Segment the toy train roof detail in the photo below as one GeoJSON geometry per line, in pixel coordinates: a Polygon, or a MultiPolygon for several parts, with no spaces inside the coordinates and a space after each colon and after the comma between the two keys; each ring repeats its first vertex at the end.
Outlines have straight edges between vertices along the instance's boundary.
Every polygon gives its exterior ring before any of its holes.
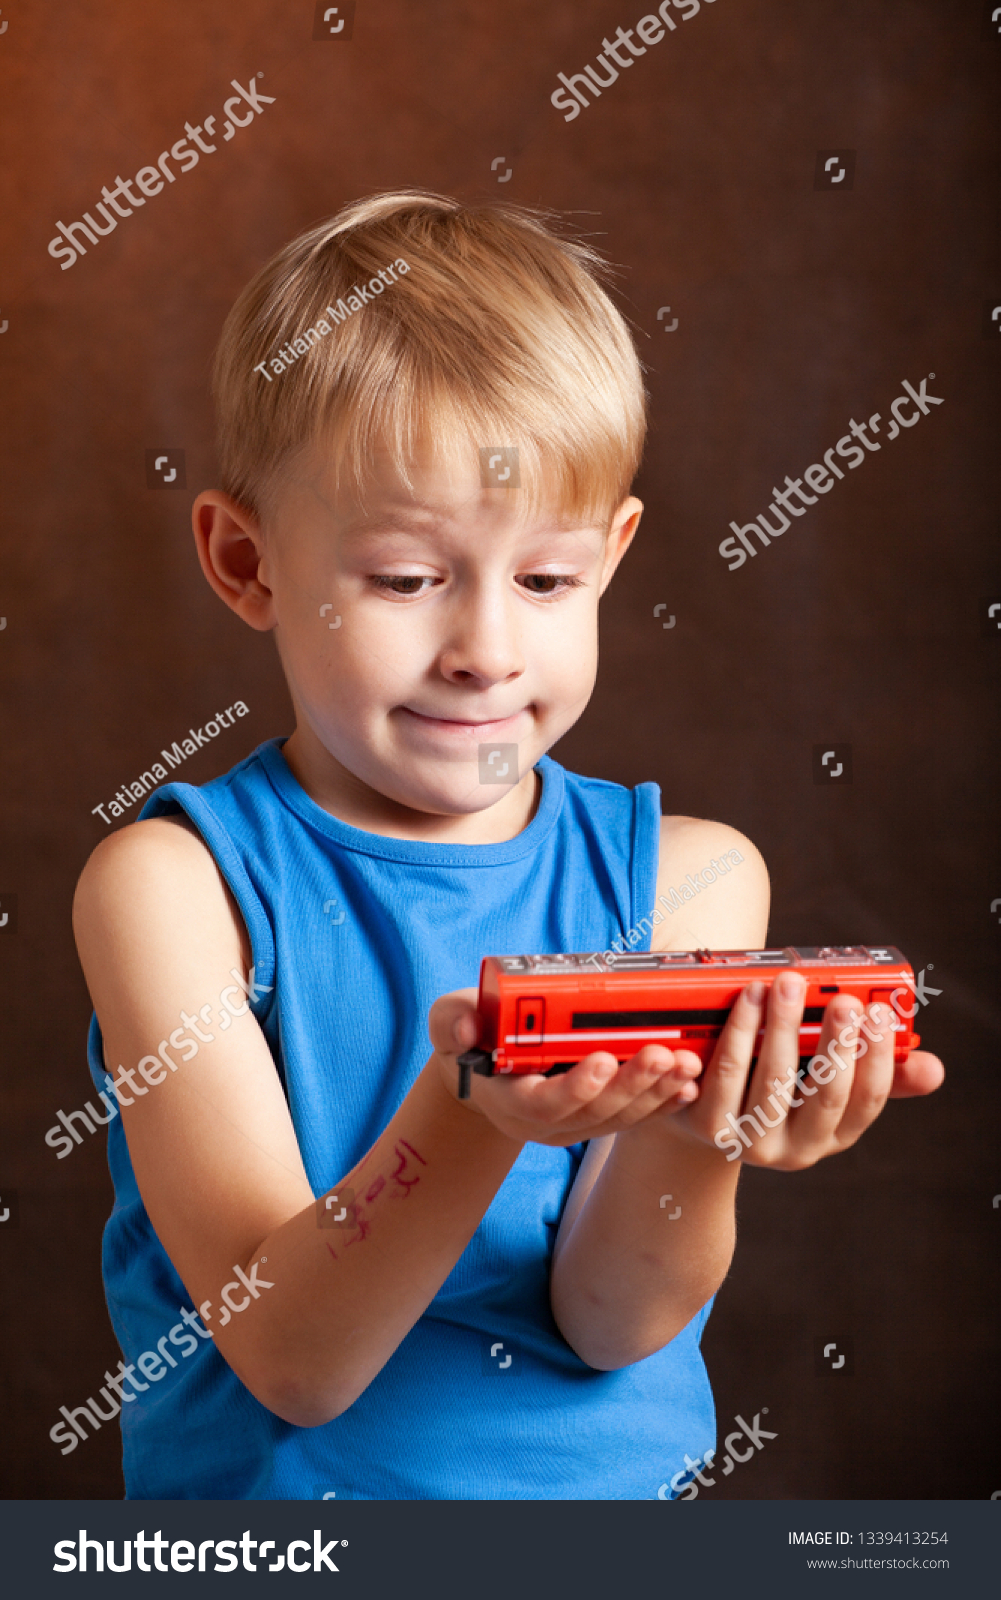
{"type": "Polygon", "coordinates": [[[788,947],[753,950],[624,952],[620,954],[580,953],[507,956],[486,958],[504,975],[573,976],[585,973],[620,974],[714,967],[754,967],[761,968],[790,966],[824,968],[839,967],[908,966],[907,960],[895,946],[853,946],[788,947]]]}

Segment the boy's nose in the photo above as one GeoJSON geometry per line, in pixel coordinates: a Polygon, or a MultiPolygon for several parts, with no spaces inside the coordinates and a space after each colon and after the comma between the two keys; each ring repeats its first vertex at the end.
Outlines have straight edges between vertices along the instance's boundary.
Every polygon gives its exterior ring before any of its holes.
{"type": "Polygon", "coordinates": [[[446,645],[441,652],[440,665],[443,675],[455,682],[467,682],[473,679],[490,684],[508,681],[521,675],[525,666],[519,631],[503,604],[487,604],[464,606],[460,615],[454,616],[446,645]]]}

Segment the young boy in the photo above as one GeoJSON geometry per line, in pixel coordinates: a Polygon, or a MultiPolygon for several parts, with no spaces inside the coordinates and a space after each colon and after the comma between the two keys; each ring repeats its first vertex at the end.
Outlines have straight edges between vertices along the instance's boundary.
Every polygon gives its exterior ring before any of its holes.
{"type": "MultiPolygon", "coordinates": [[[[768,922],[768,876],[754,845],[723,823],[660,815],[656,784],[631,789],[569,773],[544,753],[583,714],[596,678],[598,601],[635,534],[643,506],[629,493],[645,438],[645,393],[630,334],[599,282],[601,259],[520,207],[479,207],[415,191],[364,200],[288,245],[239,296],[220,341],[215,385],[225,492],[201,493],[192,513],[200,562],[211,588],[254,629],[274,632],[295,708],[295,727],[207,785],[167,784],[90,858],[78,888],[74,927],[95,1010],[89,1061],[99,1090],[111,1072],[121,1113],[108,1128],[117,1202],[104,1239],[110,1311],[137,1393],[119,1383],[129,1498],[650,1499],[714,1446],[714,1413],[699,1337],[732,1255],[737,1171],[713,1136],[742,1107],[758,1028],[765,1025],[750,1095],[796,1066],[804,984],[794,975],[743,991],[704,1076],[694,1055],[651,1045],[623,1065],[599,1051],[562,1076],[472,1081],[472,1099],[459,1101],[457,1056],[475,1044],[478,965],[485,954],[604,950],[615,939],[654,949],[763,946],[768,922]],[[654,912],[658,893],[730,851],[731,870],[689,905],[683,930],[654,912]]],[[[918,1054],[894,1074],[889,1030],[869,1050],[744,1153],[752,1164],[799,1169],[854,1142],[892,1094],[928,1093],[943,1077],[935,1058],[918,1054]]],[[[829,1006],[818,1051],[846,1028],[851,996],[829,1006]]]]}

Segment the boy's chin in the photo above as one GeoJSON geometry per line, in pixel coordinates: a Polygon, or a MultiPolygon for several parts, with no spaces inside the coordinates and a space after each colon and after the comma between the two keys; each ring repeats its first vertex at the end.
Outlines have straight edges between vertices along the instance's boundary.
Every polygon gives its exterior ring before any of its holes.
{"type": "Polygon", "coordinates": [[[480,813],[496,805],[511,793],[516,784],[499,781],[481,783],[476,763],[456,763],[437,773],[410,774],[404,783],[394,782],[391,789],[388,785],[382,790],[388,797],[413,810],[433,816],[462,816],[480,813]]]}

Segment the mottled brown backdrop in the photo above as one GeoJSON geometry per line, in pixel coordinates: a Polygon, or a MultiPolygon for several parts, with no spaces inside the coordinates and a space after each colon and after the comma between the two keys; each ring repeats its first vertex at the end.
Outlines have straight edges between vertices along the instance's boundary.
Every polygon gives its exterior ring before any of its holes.
{"type": "Polygon", "coordinates": [[[989,1497],[1001,1482],[990,1416],[994,1375],[999,1003],[994,992],[1001,886],[990,821],[999,782],[991,739],[1001,635],[987,609],[1000,600],[996,444],[1001,278],[993,216],[999,45],[978,0],[715,0],[653,48],[570,124],[549,103],[559,72],[575,73],[645,10],[640,0],[359,0],[351,41],[314,42],[311,0],[27,0],[3,10],[0,73],[6,116],[2,167],[5,547],[0,652],[6,686],[0,871],[3,1091],[0,1211],[16,1189],[20,1207],[0,1227],[7,1424],[3,1492],[12,1497],[121,1497],[117,1423],[63,1458],[48,1436],[60,1405],[79,1405],[119,1356],[102,1297],[99,1239],[113,1197],[100,1137],[58,1162],[43,1132],[92,1093],[84,1059],[89,1007],[68,920],[75,877],[106,826],[91,810],[194,725],[241,697],[252,713],[186,765],[183,777],[202,783],[291,725],[273,642],[247,629],[212,597],[196,564],[188,517],[193,494],[216,481],[206,374],[223,317],[241,285],[281,243],[348,201],[381,188],[410,185],[557,207],[593,235],[620,268],[620,303],[637,330],[653,400],[652,434],[638,490],[648,506],[640,538],[603,603],[601,673],[592,706],[555,752],[571,768],[622,782],[660,781],[666,810],[726,819],[758,842],[774,874],[773,942],[894,941],[940,988],[920,1027],[951,1073],[933,1100],[894,1104],[856,1150],[798,1177],[747,1172],[741,1187],[739,1251],[704,1338],[722,1425],[765,1408],[778,1439],[703,1495],[716,1498],[989,1497]],[[731,573],[716,550],[732,518],[743,524],[844,433],[927,376],[944,403],[866,462],[754,561],[731,573]],[[218,147],[65,271],[46,252],[57,221],[70,222],[213,112],[218,147]],[[274,104],[222,142],[222,101],[253,76],[274,104]],[[184,450],[187,490],[147,488],[146,451],[184,450]],[[814,784],[813,747],[851,744],[853,783],[814,784]],[[814,189],[818,150],[855,151],[853,188],[814,189]],[[855,1373],[814,1373],[816,1339],[852,1338],[855,1373]]]}

